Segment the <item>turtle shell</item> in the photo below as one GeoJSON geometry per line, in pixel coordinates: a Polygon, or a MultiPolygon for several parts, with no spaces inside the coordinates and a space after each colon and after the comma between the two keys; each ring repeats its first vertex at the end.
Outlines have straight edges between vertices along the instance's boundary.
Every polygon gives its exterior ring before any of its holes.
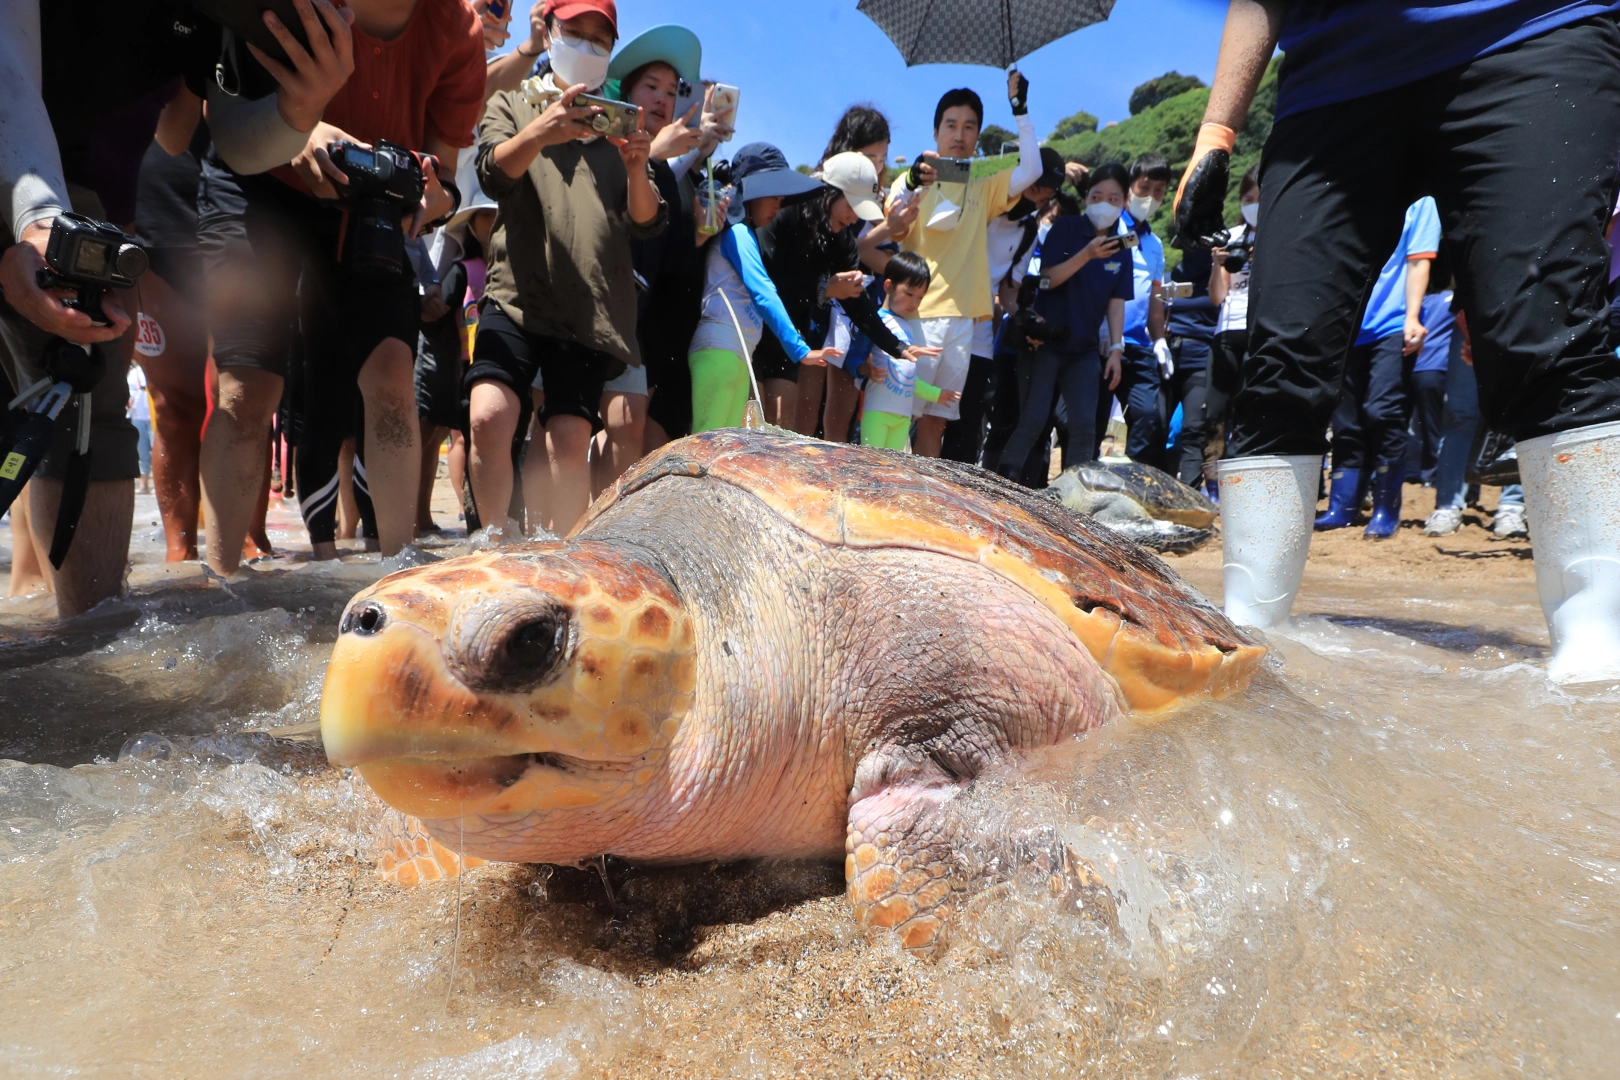
{"type": "Polygon", "coordinates": [[[1208,529],[1218,515],[1218,508],[1204,495],[1157,468],[1132,462],[1114,463],[1090,462],[1071,468],[1084,485],[1094,491],[1120,492],[1138,503],[1151,517],[1201,529],[1208,529]]]}
{"type": "Polygon", "coordinates": [[[1243,687],[1267,650],[1201,597],[1156,557],[1054,502],[975,467],[918,456],[761,431],[724,429],[672,442],[632,468],[598,499],[571,535],[588,535],[591,523],[610,506],[667,476],[702,477],[746,490],[804,532],[828,544],[857,548],[915,548],[975,561],[1020,586],[1051,609],[1118,684],[1127,703],[1136,711],[1157,712],[1203,694],[1218,696],[1243,687]]]}

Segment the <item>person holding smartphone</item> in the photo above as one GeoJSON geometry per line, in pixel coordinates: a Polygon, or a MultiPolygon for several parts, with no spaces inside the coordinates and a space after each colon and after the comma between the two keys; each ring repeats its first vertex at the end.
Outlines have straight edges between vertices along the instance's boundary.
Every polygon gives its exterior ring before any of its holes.
{"type": "MultiPolygon", "coordinates": [[[[887,237],[926,258],[932,283],[919,311],[927,345],[941,350],[939,357],[919,361],[918,378],[944,389],[962,391],[968,379],[976,323],[994,315],[987,240],[987,224],[1010,209],[1043,172],[1038,143],[1027,109],[1028,80],[1015,70],[1008,75],[1008,97],[1019,131],[1019,159],[1014,168],[983,177],[963,176],[961,163],[975,155],[985,109],[977,92],[964,88],[947,91],[936,105],[933,128],[936,144],[893,184],[888,196],[887,237]]],[[[946,423],[960,417],[960,402],[925,402],[920,399],[914,405],[919,427],[913,451],[924,456],[940,456],[946,423]]]]}
{"type": "Polygon", "coordinates": [[[1045,281],[1032,306],[1046,324],[1043,334],[1018,343],[1019,421],[994,468],[1001,475],[1017,482],[1051,414],[1055,393],[1062,393],[1069,424],[1067,467],[1094,457],[1094,424],[1100,387],[1117,388],[1121,377],[1125,304],[1134,297],[1134,275],[1131,258],[1114,229],[1126,204],[1129,176],[1118,163],[1107,163],[1088,173],[1083,215],[1056,218],[1041,247],[1039,273],[1045,281]],[[1106,325],[1110,344],[1106,359],[1099,356],[1099,331],[1106,325]]]}
{"type": "Polygon", "coordinates": [[[465,378],[471,423],[470,477],[481,521],[498,526],[506,524],[513,486],[512,437],[528,425],[528,393],[537,373],[543,378],[544,402],[528,454],[541,471],[537,505],[526,505],[529,526],[565,535],[587,508],[591,495],[589,450],[606,382],[642,361],[636,330],[637,297],[631,241],[656,236],[665,229],[669,211],[649,168],[650,136],[644,129],[618,139],[601,138],[590,124],[602,108],[575,103],[582,93],[597,93],[605,82],[618,30],[614,0],[544,0],[552,53],[540,76],[540,101],[520,92],[503,91],[491,97],[480,128],[476,158],[480,185],[500,207],[488,250],[488,275],[471,367],[465,378]]]}

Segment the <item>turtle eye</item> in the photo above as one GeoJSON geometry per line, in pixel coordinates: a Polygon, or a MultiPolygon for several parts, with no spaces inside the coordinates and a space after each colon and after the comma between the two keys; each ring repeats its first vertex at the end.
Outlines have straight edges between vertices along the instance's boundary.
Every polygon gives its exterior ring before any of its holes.
{"type": "Polygon", "coordinates": [[[551,617],[544,617],[519,625],[507,638],[504,649],[504,665],[514,672],[547,673],[553,667],[566,642],[567,623],[551,617]]]}

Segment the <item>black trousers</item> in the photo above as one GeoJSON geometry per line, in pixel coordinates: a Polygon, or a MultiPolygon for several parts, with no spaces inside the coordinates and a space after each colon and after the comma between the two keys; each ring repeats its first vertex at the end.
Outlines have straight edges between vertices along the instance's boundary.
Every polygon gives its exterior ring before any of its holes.
{"type": "Polygon", "coordinates": [[[1112,409],[1112,402],[1117,397],[1121,404],[1128,430],[1126,454],[1133,462],[1163,468],[1166,454],[1167,419],[1160,396],[1161,374],[1153,351],[1126,344],[1122,357],[1120,383],[1111,391],[1105,377],[1100,381],[1094,433],[1093,459],[1098,455],[1112,409]]]}
{"type": "Polygon", "coordinates": [[[992,385],[995,363],[991,358],[971,355],[969,371],[959,406],[959,419],[948,421],[942,440],[941,456],[945,459],[970,464],[979,464],[990,400],[994,392],[992,385]]]}
{"type": "Polygon", "coordinates": [[[1367,344],[1352,346],[1345,367],[1340,401],[1332,419],[1332,468],[1364,469],[1378,466],[1404,464],[1408,449],[1408,430],[1413,409],[1407,383],[1408,368],[1414,359],[1402,355],[1403,335],[1398,333],[1367,344]]]}
{"type": "Polygon", "coordinates": [[[1019,414],[1019,386],[1017,370],[1018,353],[1002,353],[993,358],[991,378],[991,395],[987,427],[982,455],[983,467],[993,471],[998,467],[1004,446],[1018,426],[1019,414]]]}
{"type": "Polygon", "coordinates": [[[1609,336],[1605,224],[1614,205],[1620,142],[1620,24],[1609,15],[1554,30],[1505,50],[1401,87],[1289,116],[1276,123],[1263,155],[1260,221],[1250,287],[1250,352],[1235,408],[1231,455],[1321,453],[1369,290],[1398,240],[1407,206],[1426,193],[1435,197],[1470,329],[1483,414],[1491,425],[1520,439],[1620,419],[1620,364],[1609,336]]]}
{"type": "Polygon", "coordinates": [[[1161,393],[1165,415],[1173,417],[1177,404],[1182,408],[1182,423],[1174,446],[1166,455],[1165,471],[1172,472],[1186,484],[1197,486],[1202,478],[1205,450],[1210,434],[1206,407],[1207,391],[1207,367],[1202,366],[1187,370],[1178,364],[1170,378],[1162,383],[1161,393]]]}
{"type": "Polygon", "coordinates": [[[1247,330],[1231,330],[1217,334],[1213,340],[1206,376],[1205,423],[1206,448],[1204,474],[1206,480],[1216,480],[1214,463],[1227,455],[1227,440],[1230,432],[1232,406],[1242,382],[1243,369],[1248,356],[1249,334],[1247,330]]]}
{"type": "Polygon", "coordinates": [[[1433,484],[1436,478],[1440,440],[1444,430],[1444,414],[1447,373],[1444,369],[1414,371],[1409,379],[1414,410],[1413,423],[1418,445],[1418,470],[1424,483],[1433,484]]]}

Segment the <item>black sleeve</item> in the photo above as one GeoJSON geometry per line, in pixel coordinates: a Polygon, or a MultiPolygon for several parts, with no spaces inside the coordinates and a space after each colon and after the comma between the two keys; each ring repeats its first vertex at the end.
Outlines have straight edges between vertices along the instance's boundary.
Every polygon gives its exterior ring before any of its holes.
{"type": "Polygon", "coordinates": [[[864,291],[856,297],[839,300],[840,304],[853,325],[872,341],[877,348],[890,355],[899,355],[907,346],[887,326],[879,315],[877,307],[869,295],[864,291]]]}

